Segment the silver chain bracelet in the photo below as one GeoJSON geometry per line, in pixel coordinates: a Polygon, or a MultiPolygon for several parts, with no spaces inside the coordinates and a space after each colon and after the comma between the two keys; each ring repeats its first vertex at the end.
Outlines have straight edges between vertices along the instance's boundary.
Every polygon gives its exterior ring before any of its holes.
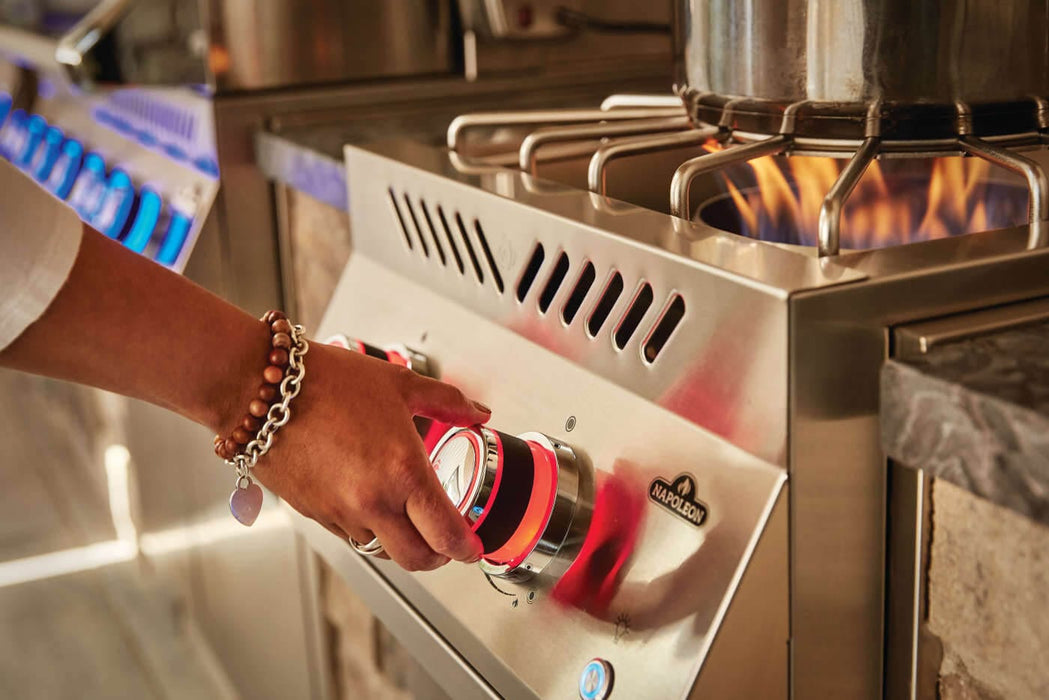
{"type": "Polygon", "coordinates": [[[260,458],[270,450],[277,430],[287,424],[291,417],[290,404],[300,393],[306,370],[303,359],[309,348],[302,325],[293,325],[290,333],[292,344],[288,352],[288,365],[285,375],[279,385],[279,401],[270,406],[263,424],[254,438],[245,446],[244,450],[225,462],[236,471],[235,487],[230,496],[230,510],[235,519],[247,526],[252,525],[261,510],[263,495],[262,489],[252,479],[251,472],[260,458]]]}

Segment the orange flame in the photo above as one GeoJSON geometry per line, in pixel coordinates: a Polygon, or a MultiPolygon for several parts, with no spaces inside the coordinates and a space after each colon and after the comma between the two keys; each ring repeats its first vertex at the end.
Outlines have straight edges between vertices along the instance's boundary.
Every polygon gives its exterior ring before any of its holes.
{"type": "MultiPolygon", "coordinates": [[[[860,180],[845,205],[842,222],[842,247],[848,249],[873,248],[1022,224],[1026,208],[1026,190],[989,179],[990,163],[974,158],[944,157],[910,162],[906,171],[895,165],[889,178],[879,160],[872,163],[860,180]]],[[[722,173],[728,194],[735,206],[743,233],[758,238],[811,245],[815,243],[820,210],[825,196],[839,175],[845,161],[824,157],[794,156],[789,158],[766,156],[722,173]]],[[[722,150],[720,142],[707,143],[707,150],[722,150]]]]}

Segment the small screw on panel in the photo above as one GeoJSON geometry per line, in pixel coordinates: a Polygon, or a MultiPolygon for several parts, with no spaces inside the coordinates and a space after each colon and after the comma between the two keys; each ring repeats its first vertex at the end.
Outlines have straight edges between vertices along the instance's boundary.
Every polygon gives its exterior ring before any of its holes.
{"type": "Polygon", "coordinates": [[[565,424],[565,428],[566,432],[571,432],[576,426],[577,421],[576,417],[573,415],[568,417],[565,424]]]}

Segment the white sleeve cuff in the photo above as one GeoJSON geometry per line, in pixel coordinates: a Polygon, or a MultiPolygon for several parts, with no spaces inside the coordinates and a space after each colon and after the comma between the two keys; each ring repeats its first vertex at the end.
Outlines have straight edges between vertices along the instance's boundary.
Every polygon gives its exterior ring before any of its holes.
{"type": "Polygon", "coordinates": [[[66,280],[78,253],[83,229],[81,221],[72,209],[49,193],[33,180],[6,161],[0,161],[0,350],[7,346],[44,313],[66,280]]]}

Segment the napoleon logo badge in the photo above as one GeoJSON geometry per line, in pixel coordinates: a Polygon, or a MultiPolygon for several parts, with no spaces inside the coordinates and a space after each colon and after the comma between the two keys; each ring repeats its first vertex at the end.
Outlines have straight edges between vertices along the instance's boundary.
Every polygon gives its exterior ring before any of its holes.
{"type": "Polygon", "coordinates": [[[689,474],[681,474],[671,483],[659,476],[650,483],[649,496],[652,501],[679,517],[697,527],[703,524],[707,516],[707,506],[695,498],[695,479],[689,474]]]}

